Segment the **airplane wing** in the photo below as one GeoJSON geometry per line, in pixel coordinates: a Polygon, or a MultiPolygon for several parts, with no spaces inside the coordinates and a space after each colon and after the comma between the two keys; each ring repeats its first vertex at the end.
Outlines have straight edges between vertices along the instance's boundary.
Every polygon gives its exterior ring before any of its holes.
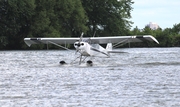
{"type": "Polygon", "coordinates": [[[80,38],[24,38],[25,43],[29,46],[31,46],[33,44],[46,44],[50,43],[63,44],[74,44],[77,40],[78,42],[80,38]]]}
{"type": "MultiPolygon", "coordinates": [[[[144,35],[140,36],[117,36],[103,37],[99,37],[83,38],[83,40],[90,40],[91,43],[105,44],[110,43],[122,43],[137,42],[149,41],[153,41],[159,44],[159,43],[153,36],[149,35],[144,35]]],[[[80,40],[80,38],[24,38],[25,43],[29,46],[31,46],[31,44],[46,44],[50,43],[63,44],[74,44],[75,42],[80,40]]]]}
{"type": "Polygon", "coordinates": [[[153,36],[149,35],[144,35],[140,36],[118,36],[104,37],[97,37],[91,38],[91,42],[92,41],[96,42],[100,44],[113,43],[123,43],[136,42],[151,41],[153,41],[159,44],[159,43],[153,36]]]}

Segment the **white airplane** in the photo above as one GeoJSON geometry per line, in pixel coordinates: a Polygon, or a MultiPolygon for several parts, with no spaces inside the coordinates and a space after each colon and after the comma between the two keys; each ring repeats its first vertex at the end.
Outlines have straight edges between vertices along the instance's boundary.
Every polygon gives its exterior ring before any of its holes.
{"type": "MultiPolygon", "coordinates": [[[[32,43],[33,44],[47,44],[47,47],[49,43],[52,44],[56,45],[62,48],[69,50],[69,49],[59,44],[74,44],[75,50],[76,48],[76,52],[80,53],[80,57],[79,55],[74,61],[79,58],[80,58],[79,65],[88,57],[93,57],[98,56],[96,57],[103,56],[110,57],[110,53],[119,53],[119,51],[114,51],[112,50],[114,46],[115,47],[126,43],[135,42],[152,41],[153,41],[159,44],[159,43],[154,37],[150,35],[134,36],[120,36],[102,37],[89,37],[83,38],[83,32],[80,37],[81,38],[24,38],[25,43],[30,47],[32,43]],[[104,48],[100,45],[98,44],[107,44],[106,47],[107,48],[104,48]],[[84,58],[82,61],[82,57],[84,56],[84,58]]],[[[87,63],[88,64],[92,66],[92,64],[93,64],[91,60],[88,60],[87,63]]],[[[67,63],[64,61],[60,61],[61,66],[62,65],[67,63]]]]}

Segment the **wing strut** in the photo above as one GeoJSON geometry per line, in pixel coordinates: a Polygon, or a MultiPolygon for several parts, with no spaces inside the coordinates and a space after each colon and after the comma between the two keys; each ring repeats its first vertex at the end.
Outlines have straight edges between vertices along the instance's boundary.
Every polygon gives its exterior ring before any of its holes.
{"type": "Polygon", "coordinates": [[[115,48],[116,48],[123,45],[128,42],[129,39],[126,39],[122,41],[117,43],[114,45],[112,46],[115,48]]]}
{"type": "Polygon", "coordinates": [[[71,50],[67,48],[56,43],[49,41],[47,42],[50,43],[62,48],[67,50],[71,50]]]}

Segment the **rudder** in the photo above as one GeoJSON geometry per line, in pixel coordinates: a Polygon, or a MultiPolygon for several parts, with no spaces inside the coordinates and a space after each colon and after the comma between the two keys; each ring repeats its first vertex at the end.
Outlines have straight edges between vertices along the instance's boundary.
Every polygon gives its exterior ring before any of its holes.
{"type": "Polygon", "coordinates": [[[108,43],[106,47],[107,52],[108,51],[112,51],[112,46],[113,48],[112,43],[108,43]]]}

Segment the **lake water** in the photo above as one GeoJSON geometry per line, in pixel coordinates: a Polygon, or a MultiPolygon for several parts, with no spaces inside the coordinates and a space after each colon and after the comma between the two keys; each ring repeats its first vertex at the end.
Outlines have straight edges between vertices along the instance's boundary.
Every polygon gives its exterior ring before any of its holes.
{"type": "Polygon", "coordinates": [[[78,65],[78,64],[62,66],[58,64],[60,60],[66,60],[69,64],[75,57],[75,51],[65,51],[51,50],[41,51],[0,51],[0,106],[3,107],[70,107],[180,107],[180,48],[121,48],[122,53],[112,54],[111,58],[91,58],[94,64],[91,68],[85,65],[87,64],[78,65]]]}

